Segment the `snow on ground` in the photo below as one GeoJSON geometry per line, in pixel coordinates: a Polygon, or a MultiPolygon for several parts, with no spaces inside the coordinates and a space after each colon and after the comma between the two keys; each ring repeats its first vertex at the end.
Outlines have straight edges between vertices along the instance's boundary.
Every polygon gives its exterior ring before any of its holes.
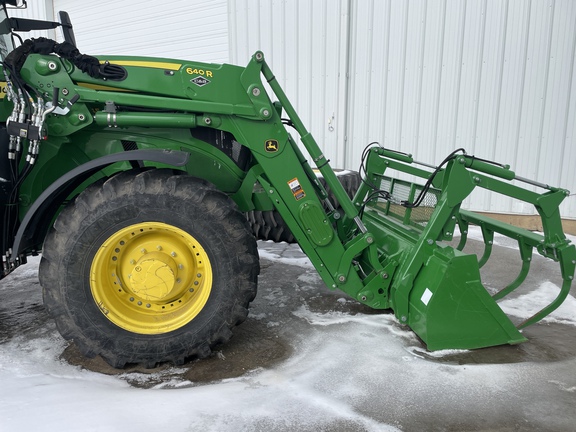
{"type": "MultiPolygon", "coordinates": [[[[26,337],[16,336],[0,345],[0,432],[39,431],[118,431],[129,432],[164,431],[330,431],[383,431],[406,430],[404,423],[415,414],[449,422],[447,410],[455,410],[460,423],[483,413],[502,415],[503,403],[515,394],[515,400],[531,395],[537,400],[546,400],[551,392],[572,395],[575,391],[574,380],[560,375],[551,380],[532,363],[458,365],[431,361],[418,354],[416,335],[398,325],[393,315],[355,315],[339,312],[313,312],[306,304],[294,305],[293,315],[309,323],[309,334],[293,341],[293,354],[286,360],[273,368],[252,370],[241,377],[199,386],[185,380],[172,379],[151,389],[132,388],[122,377],[106,376],[69,365],[58,358],[66,345],[51,324],[26,337]],[[380,421],[383,415],[396,421],[380,421]]],[[[260,242],[260,257],[311,269],[310,263],[297,246],[281,245],[260,242]]],[[[564,306],[552,314],[550,321],[576,326],[576,299],[570,295],[564,306]]],[[[533,300],[521,298],[513,306],[501,303],[508,313],[522,317],[532,313],[533,300]]],[[[554,299],[558,288],[549,282],[539,288],[541,298],[554,299]]],[[[18,277],[24,281],[35,275],[36,267],[32,262],[18,277]]],[[[438,358],[460,352],[447,350],[433,353],[438,358]]],[[[539,407],[526,408],[538,413],[539,407]]]]}

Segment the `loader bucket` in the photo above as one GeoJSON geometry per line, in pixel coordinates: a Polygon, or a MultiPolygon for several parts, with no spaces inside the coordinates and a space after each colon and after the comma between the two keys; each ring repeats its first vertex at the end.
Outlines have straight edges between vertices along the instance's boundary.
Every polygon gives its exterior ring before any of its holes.
{"type": "MultiPolygon", "coordinates": [[[[401,323],[409,325],[431,350],[446,349],[470,349],[505,344],[515,344],[527,340],[518,330],[542,319],[558,307],[568,295],[576,266],[576,249],[563,234],[558,206],[569,192],[518,177],[506,166],[468,156],[463,151],[454,152],[438,168],[415,161],[409,155],[378,147],[365,152],[363,181],[353,201],[361,210],[362,220],[370,234],[375,237],[378,250],[380,274],[388,279],[385,290],[380,288],[371,295],[363,295],[373,307],[391,307],[401,323]],[[563,283],[558,297],[528,320],[516,326],[496,302],[518,288],[528,274],[533,248],[545,257],[559,262],[563,283]],[[461,208],[461,203],[477,186],[533,204],[541,218],[544,234],[534,233],[461,208]],[[495,232],[518,240],[522,269],[513,282],[492,296],[482,284],[480,270],[490,256],[495,232]],[[480,226],[484,236],[485,250],[481,257],[462,252],[470,223],[480,226]],[[509,183],[513,178],[547,190],[543,193],[537,193],[509,183]],[[389,176],[391,172],[398,172],[425,179],[421,184],[389,176]],[[461,232],[461,241],[455,248],[451,244],[457,225],[461,232]]],[[[365,259],[359,261],[363,269],[376,262],[366,254],[365,259]]],[[[365,286],[377,288],[376,277],[365,286]]]]}
{"type": "Polygon", "coordinates": [[[496,345],[521,343],[526,340],[519,332],[482,285],[475,256],[456,253],[452,252],[435,254],[429,258],[416,280],[410,296],[408,324],[425,343],[430,350],[453,348],[470,349],[496,345]]]}

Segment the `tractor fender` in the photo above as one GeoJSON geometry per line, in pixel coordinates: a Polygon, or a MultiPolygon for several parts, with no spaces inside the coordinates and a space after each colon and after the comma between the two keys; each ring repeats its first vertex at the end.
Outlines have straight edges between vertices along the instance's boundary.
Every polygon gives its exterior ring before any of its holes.
{"type": "Polygon", "coordinates": [[[16,234],[12,250],[11,261],[15,261],[21,254],[37,250],[38,246],[42,244],[45,236],[49,229],[53,218],[63,201],[83,182],[95,173],[116,162],[139,161],[148,161],[180,167],[187,164],[189,157],[189,153],[180,151],[157,149],[144,149],[116,153],[107,155],[90,161],[74,168],[61,177],[44,190],[34,202],[23,219],[16,234]]]}

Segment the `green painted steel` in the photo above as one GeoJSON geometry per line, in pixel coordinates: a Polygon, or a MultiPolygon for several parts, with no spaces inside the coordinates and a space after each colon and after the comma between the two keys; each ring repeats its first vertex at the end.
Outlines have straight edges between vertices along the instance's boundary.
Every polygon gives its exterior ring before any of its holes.
{"type": "MultiPolygon", "coordinates": [[[[328,288],[341,290],[357,300],[376,309],[392,309],[400,322],[410,326],[431,350],[449,348],[473,348],[525,341],[518,328],[538,321],[558,307],[568,294],[576,265],[576,251],[563,234],[558,207],[568,191],[550,187],[540,194],[511,183],[517,176],[508,167],[456,152],[436,169],[414,161],[412,156],[379,147],[367,149],[364,180],[354,199],[350,200],[327,160],[281,88],[261,52],[256,52],[246,67],[157,58],[102,56],[98,59],[124,67],[127,73],[126,79],[117,81],[90,77],[67,60],[54,55],[28,54],[18,78],[46,101],[56,100],[58,108],[47,115],[42,127],[45,132],[34,167],[19,187],[19,216],[21,220],[44,189],[71,170],[98,157],[131,149],[168,149],[188,152],[190,157],[184,171],[212,183],[233,198],[242,211],[277,209],[328,288]],[[556,301],[525,322],[515,325],[502,311],[496,301],[513,292],[526,277],[533,249],[560,264],[563,285],[556,301]],[[533,204],[543,220],[544,235],[535,234],[461,209],[461,203],[477,186],[533,204]],[[482,284],[479,269],[489,258],[495,232],[518,240],[523,266],[516,280],[491,298],[482,284]],[[481,226],[487,248],[479,263],[475,256],[462,253],[469,223],[481,226]],[[343,210],[333,209],[311,166],[318,168],[343,210]],[[423,179],[425,186],[390,178],[389,171],[399,171],[423,179]],[[287,122],[296,130],[306,151],[302,152],[286,128],[287,122]],[[458,226],[462,237],[458,247],[449,246],[458,226]],[[274,93],[268,96],[263,78],[274,93]]],[[[147,160],[113,164],[91,177],[70,194],[67,200],[100,178],[136,167],[163,167],[147,160]]],[[[11,113],[11,101],[6,97],[0,103],[0,113],[11,113]]],[[[39,252],[43,244],[39,243],[15,256],[39,252]]],[[[25,140],[23,154],[31,147],[31,141],[25,140]]],[[[27,162],[22,159],[20,166],[25,169],[27,162]]],[[[55,218],[57,211],[44,217],[55,218]]]]}

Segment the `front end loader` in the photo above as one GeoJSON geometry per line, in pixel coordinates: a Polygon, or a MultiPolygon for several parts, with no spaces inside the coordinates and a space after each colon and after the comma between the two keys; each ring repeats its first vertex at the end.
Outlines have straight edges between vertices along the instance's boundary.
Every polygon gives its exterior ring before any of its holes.
{"type": "Polygon", "coordinates": [[[76,47],[69,22],[44,24],[6,17],[6,7],[16,2],[4,1],[0,27],[5,96],[0,103],[0,198],[3,266],[0,277],[5,277],[32,255],[42,253],[39,275],[46,307],[62,335],[76,344],[85,356],[99,355],[116,368],[133,362],[150,366],[167,361],[180,364],[190,357],[208,357],[213,347],[230,339],[233,327],[245,319],[256,291],[259,268],[257,244],[244,213],[273,211],[282,220],[329,288],[343,291],[361,303],[377,309],[392,309],[399,322],[411,327],[431,351],[448,348],[470,349],[526,341],[520,329],[538,321],[558,307],[568,295],[576,267],[576,250],[563,233],[558,207],[569,192],[519,177],[509,167],[456,150],[437,167],[415,161],[411,155],[374,145],[367,147],[362,158],[362,182],[352,200],[276,80],[261,51],[254,54],[246,67],[161,58],[83,55],[76,47]],[[519,287],[527,275],[533,250],[559,263],[563,284],[556,299],[524,323],[513,323],[496,302],[519,287]],[[542,236],[460,208],[475,187],[531,203],[542,219],[542,236]],[[482,284],[479,268],[488,260],[495,232],[517,240],[523,265],[515,282],[491,296],[482,284]],[[16,48],[14,32],[42,28],[62,25],[67,35],[63,44],[44,38],[25,40],[16,48]],[[481,227],[487,247],[482,258],[462,252],[470,223],[481,227]],[[459,245],[450,244],[457,227],[462,234],[459,245]],[[296,131],[303,147],[290,135],[288,127],[296,131]],[[267,82],[273,93],[269,95],[263,83],[267,82]]]}

